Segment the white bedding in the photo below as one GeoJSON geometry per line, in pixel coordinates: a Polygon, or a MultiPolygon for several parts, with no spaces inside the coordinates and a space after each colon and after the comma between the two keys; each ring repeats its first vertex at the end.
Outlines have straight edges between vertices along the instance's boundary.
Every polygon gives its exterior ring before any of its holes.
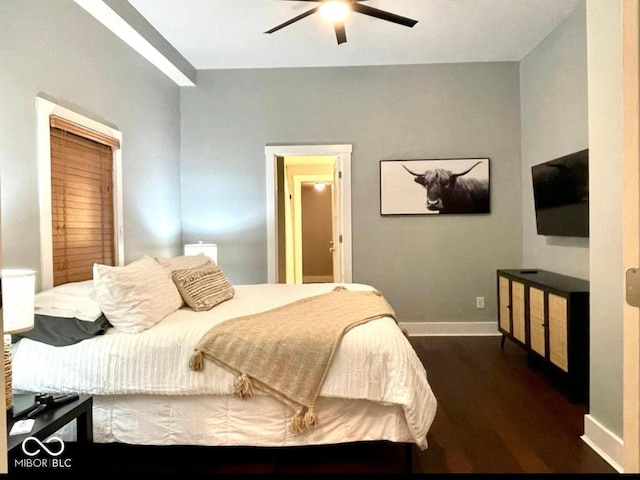
{"type": "MultiPolygon", "coordinates": [[[[318,445],[360,441],[381,441],[416,443],[406,423],[402,407],[398,405],[381,404],[364,400],[353,400],[329,398],[319,398],[315,408],[322,421],[316,428],[294,435],[290,430],[291,411],[286,405],[270,397],[263,395],[254,397],[251,404],[237,398],[228,396],[176,396],[120,395],[120,396],[94,396],[94,441],[100,443],[120,442],[129,444],[152,445],[249,446],[261,447],[318,445]]],[[[75,428],[71,428],[59,435],[65,440],[73,440],[75,428]]]]}
{"type": "MultiPolygon", "coordinates": [[[[153,397],[170,406],[173,398],[183,405],[198,401],[196,396],[226,396],[221,404],[229,416],[233,405],[238,417],[244,408],[255,416],[257,403],[265,401],[277,409],[281,407],[272,398],[255,398],[244,401],[233,398],[234,375],[210,362],[202,372],[192,371],[188,365],[194,346],[213,325],[225,320],[270,309],[309,296],[327,292],[335,288],[336,284],[279,285],[274,284],[237,285],[235,297],[206,312],[195,312],[187,307],[180,309],[146,331],[136,334],[121,333],[112,328],[106,334],[65,347],[55,347],[25,339],[13,345],[13,386],[18,391],[59,393],[78,392],[96,395],[97,403],[95,420],[96,440],[115,441],[107,434],[100,438],[100,428],[112,429],[101,422],[118,422],[110,402],[120,399],[135,403],[137,398],[153,406],[153,397]],[[104,415],[105,408],[112,413],[104,415]]],[[[404,416],[413,441],[421,448],[427,448],[426,435],[435,415],[437,402],[428,382],[425,370],[411,345],[391,318],[382,318],[354,328],[346,333],[336,354],[320,394],[321,399],[354,399],[377,404],[389,411],[399,407],[404,416]]],[[[334,443],[321,441],[322,432],[334,414],[327,411],[327,419],[318,411],[320,430],[314,434],[319,438],[303,441],[314,443],[334,443]]],[[[286,444],[287,429],[278,427],[266,444],[286,444]]],[[[372,289],[366,284],[346,284],[347,289],[372,289]]],[[[347,436],[342,441],[351,441],[366,434],[347,436]]],[[[256,435],[256,423],[249,423],[249,431],[256,435]]],[[[269,416],[265,414],[263,423],[268,433],[269,416]]],[[[224,427],[241,429],[239,421],[224,427]]],[[[180,443],[180,439],[173,440],[147,443],[180,443]]],[[[202,415],[198,415],[198,422],[203,423],[202,415]]],[[[144,421],[140,413],[142,430],[144,421]]]]}

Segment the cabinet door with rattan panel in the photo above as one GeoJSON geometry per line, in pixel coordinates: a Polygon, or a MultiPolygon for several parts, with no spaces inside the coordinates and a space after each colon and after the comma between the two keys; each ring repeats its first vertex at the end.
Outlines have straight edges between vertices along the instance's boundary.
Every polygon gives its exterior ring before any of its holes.
{"type": "Polygon", "coordinates": [[[510,281],[506,277],[498,276],[499,285],[498,289],[499,299],[499,326],[501,330],[507,333],[511,333],[510,306],[510,281]]]}
{"type": "Polygon", "coordinates": [[[546,338],[545,296],[545,292],[539,288],[529,287],[529,317],[530,339],[530,345],[531,349],[542,357],[546,357],[546,338]]]}
{"type": "Polygon", "coordinates": [[[568,324],[567,309],[567,298],[550,293],[548,297],[549,321],[549,358],[551,362],[566,372],[569,372],[567,339],[567,328],[568,324]]]}
{"type": "Polygon", "coordinates": [[[512,281],[511,284],[511,290],[512,300],[511,305],[512,315],[513,331],[512,333],[515,338],[524,344],[526,343],[525,307],[525,288],[523,283],[512,281]]]}

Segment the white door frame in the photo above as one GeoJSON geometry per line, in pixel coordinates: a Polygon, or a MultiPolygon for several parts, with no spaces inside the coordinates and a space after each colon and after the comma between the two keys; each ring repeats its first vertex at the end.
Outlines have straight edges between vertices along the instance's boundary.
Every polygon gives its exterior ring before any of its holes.
{"type": "Polygon", "coordinates": [[[277,217],[276,213],[277,199],[277,157],[322,156],[336,156],[340,171],[342,172],[341,185],[335,187],[340,189],[339,207],[340,213],[340,223],[342,239],[341,247],[343,252],[342,261],[343,283],[352,283],[351,204],[351,163],[352,145],[282,145],[282,146],[265,146],[266,168],[266,198],[267,220],[267,283],[276,283],[277,277],[278,254],[277,249],[278,242],[277,235],[277,217]]]}
{"type": "MultiPolygon", "coordinates": [[[[623,79],[624,91],[623,95],[624,115],[624,161],[623,244],[623,260],[625,273],[628,269],[640,267],[640,83],[639,75],[640,63],[640,9],[637,0],[623,0],[623,54],[624,62],[623,79]]],[[[623,473],[640,473],[640,310],[625,302],[623,310],[623,473]]]]}

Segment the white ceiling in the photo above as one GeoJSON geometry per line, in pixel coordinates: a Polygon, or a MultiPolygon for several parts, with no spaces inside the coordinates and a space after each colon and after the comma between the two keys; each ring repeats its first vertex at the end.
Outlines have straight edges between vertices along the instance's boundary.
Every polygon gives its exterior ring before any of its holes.
{"type": "Polygon", "coordinates": [[[332,26],[323,22],[318,14],[311,15],[270,35],[263,32],[317,6],[315,2],[283,0],[128,0],[135,8],[197,69],[246,68],[411,64],[504,61],[520,61],[585,0],[366,0],[366,5],[418,20],[418,24],[410,28],[353,12],[345,23],[348,42],[338,46],[332,26]]]}

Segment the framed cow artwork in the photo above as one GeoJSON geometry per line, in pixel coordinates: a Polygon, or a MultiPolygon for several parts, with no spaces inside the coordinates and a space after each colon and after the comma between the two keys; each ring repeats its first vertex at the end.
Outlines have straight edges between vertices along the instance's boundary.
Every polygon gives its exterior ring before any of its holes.
{"type": "Polygon", "coordinates": [[[456,158],[450,159],[399,160],[380,160],[380,215],[432,215],[455,214],[490,214],[490,158],[456,158]]]}

